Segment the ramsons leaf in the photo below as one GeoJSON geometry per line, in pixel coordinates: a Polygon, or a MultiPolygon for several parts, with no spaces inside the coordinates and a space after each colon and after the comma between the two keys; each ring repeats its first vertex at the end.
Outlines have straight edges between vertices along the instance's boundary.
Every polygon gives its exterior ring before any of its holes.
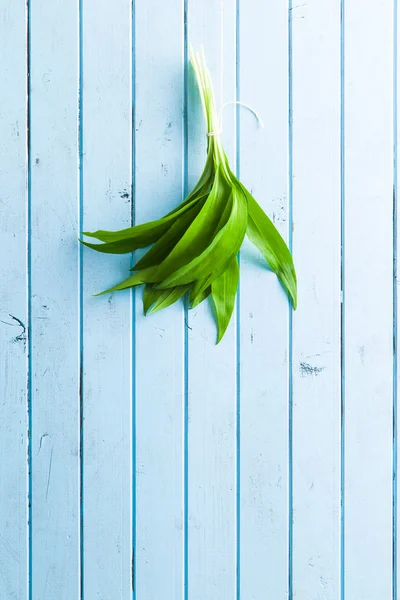
{"type": "Polygon", "coordinates": [[[226,203],[229,199],[228,195],[230,191],[225,178],[220,170],[216,175],[213,187],[207,199],[199,213],[165,259],[157,266],[151,267],[140,271],[142,282],[160,282],[159,287],[167,288],[188,283],[193,280],[181,281],[167,285],[161,283],[173,274],[203,255],[212,245],[213,233],[218,226],[222,217],[226,212],[226,203]]]}
{"type": "Polygon", "coordinates": [[[232,187],[232,196],[231,194],[232,208],[228,221],[216,235],[205,251],[186,265],[177,270],[175,273],[159,284],[159,288],[165,288],[177,285],[182,285],[208,276],[214,271],[218,271],[229,259],[237,254],[242,244],[247,225],[247,202],[245,197],[240,189],[236,187],[232,187]]]}
{"type": "Polygon", "coordinates": [[[190,286],[179,286],[175,288],[171,288],[167,290],[157,290],[160,294],[158,298],[153,306],[150,310],[150,314],[156,312],[171,305],[181,298],[185,294],[189,287],[190,286]]]}
{"type": "Polygon", "coordinates": [[[217,343],[220,342],[228,326],[235,306],[235,299],[238,287],[239,279],[239,267],[236,255],[231,260],[226,270],[217,278],[213,282],[211,286],[211,292],[215,307],[217,316],[218,328],[218,334],[217,343]]]}
{"type": "Polygon", "coordinates": [[[192,309],[205,300],[211,293],[211,285],[206,286],[196,293],[191,294],[190,299],[190,308],[192,309]]]}
{"type": "Polygon", "coordinates": [[[249,214],[248,218],[247,233],[248,237],[264,256],[271,268],[278,277],[292,300],[294,310],[297,306],[297,279],[292,257],[288,248],[285,242],[272,222],[268,217],[249,192],[246,189],[246,194],[248,202],[248,210],[249,214]]]}
{"type": "Polygon", "coordinates": [[[160,296],[160,290],[156,290],[153,284],[145,284],[143,294],[143,311],[146,316],[150,308],[156,301],[160,296]]]}
{"type": "Polygon", "coordinates": [[[122,290],[134,287],[143,284],[141,283],[146,283],[141,277],[141,271],[132,275],[118,284],[99,293],[95,294],[95,296],[98,296],[113,292],[122,290]]]}
{"type": "Polygon", "coordinates": [[[155,288],[153,284],[146,284],[144,290],[143,303],[145,315],[149,312],[152,313],[171,305],[182,297],[190,286],[182,286],[175,288],[171,288],[167,290],[159,290],[155,288]]]}
{"type": "Polygon", "coordinates": [[[218,342],[222,339],[232,316],[239,280],[239,266],[237,256],[246,233],[261,252],[291,298],[295,309],[297,302],[297,290],[296,275],[291,255],[281,235],[253,197],[233,173],[221,142],[220,127],[210,75],[205,63],[204,55],[190,51],[192,65],[195,73],[207,127],[207,156],[204,168],[197,183],[185,199],[173,210],[160,219],[117,231],[100,230],[86,234],[102,243],[81,242],[87,246],[100,252],[116,254],[128,253],[140,248],[151,246],[135,265],[130,276],[101,294],[110,293],[144,284],[143,305],[145,314],[158,311],[169,306],[186,294],[190,293],[190,307],[193,308],[210,296],[214,302],[218,331],[218,342]]]}
{"type": "Polygon", "coordinates": [[[131,270],[137,270],[155,266],[158,266],[161,262],[165,260],[172,251],[176,245],[186,232],[194,219],[197,216],[204,205],[204,197],[183,214],[175,221],[158,241],[146,253],[131,270]]]}
{"type": "Polygon", "coordinates": [[[118,231],[107,231],[101,230],[94,232],[83,232],[83,235],[95,238],[107,244],[91,244],[87,242],[81,242],[85,245],[100,252],[117,253],[124,253],[131,252],[139,248],[144,248],[157,241],[161,235],[167,231],[173,222],[177,220],[180,216],[193,207],[205,194],[196,194],[190,202],[186,202],[177,209],[160,219],[118,231]]]}

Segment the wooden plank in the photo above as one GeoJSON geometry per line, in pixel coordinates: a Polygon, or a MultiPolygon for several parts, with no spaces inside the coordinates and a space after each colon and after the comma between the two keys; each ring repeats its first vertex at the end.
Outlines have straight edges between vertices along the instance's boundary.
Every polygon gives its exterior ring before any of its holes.
{"type": "MultiPolygon", "coordinates": [[[[147,317],[143,316],[142,289],[136,292],[136,540],[135,548],[136,592],[137,598],[183,598],[183,466],[184,344],[184,323],[183,304],[179,302],[167,309],[147,317]]],[[[184,5],[182,0],[149,1],[136,3],[135,26],[135,132],[136,136],[135,203],[135,223],[141,223],[162,216],[180,203],[183,193],[183,97],[184,89],[183,66],[183,39],[184,5]]]]}
{"type": "MultiPolygon", "coordinates": [[[[288,302],[276,276],[266,268],[264,259],[250,243],[246,243],[241,256],[240,326],[241,330],[241,399],[240,422],[241,442],[241,550],[240,561],[241,597],[260,600],[267,597],[286,598],[288,587],[288,502],[288,302]]],[[[283,236],[288,239],[288,22],[287,3],[276,0],[266,3],[252,0],[242,4],[240,14],[240,81],[241,99],[259,112],[265,123],[265,130],[260,129],[253,115],[243,109],[240,116],[240,178],[274,222],[283,236]]]]}
{"type": "Polygon", "coordinates": [[[382,1],[377,12],[374,5],[359,0],[345,5],[344,24],[344,115],[345,171],[344,175],[345,271],[344,303],[345,369],[345,485],[344,496],[345,540],[344,591],[347,598],[392,599],[392,336],[392,218],[393,172],[393,3],[389,0],[382,1]]]}
{"type": "Polygon", "coordinates": [[[393,587],[393,597],[397,599],[399,592],[400,553],[398,541],[400,536],[399,525],[399,508],[398,504],[399,492],[399,477],[398,468],[400,451],[399,444],[399,427],[398,423],[399,407],[400,372],[399,357],[399,286],[400,282],[399,271],[399,264],[400,260],[399,247],[400,214],[399,209],[399,164],[400,130],[398,125],[399,117],[399,93],[400,67],[399,50],[400,46],[398,37],[400,13],[398,9],[398,3],[394,2],[394,21],[393,58],[394,62],[393,79],[394,92],[393,121],[394,162],[393,181],[393,301],[393,347],[394,351],[393,372],[393,459],[392,463],[393,473],[392,497],[393,503],[393,587]]]}
{"type": "Polygon", "coordinates": [[[79,594],[79,481],[79,362],[77,357],[79,344],[78,279],[78,246],[76,242],[78,231],[77,110],[78,86],[78,13],[75,5],[57,0],[42,0],[30,4],[31,43],[30,50],[31,114],[31,256],[31,331],[32,483],[32,599],[40,600],[77,598],[79,594]]]}
{"type": "MultiPolygon", "coordinates": [[[[235,462],[236,442],[236,338],[235,315],[220,345],[216,345],[216,327],[210,306],[208,300],[188,313],[188,490],[188,560],[187,564],[188,596],[191,600],[207,598],[234,598],[236,586],[236,466],[235,462]]],[[[219,2],[207,1],[202,3],[188,0],[188,38],[197,50],[204,43],[206,60],[214,82],[217,105],[236,100],[236,5],[234,0],[219,2]]],[[[188,122],[189,190],[193,187],[204,165],[206,145],[205,127],[193,74],[189,70],[189,118],[188,122]]],[[[235,108],[231,105],[223,111],[223,143],[231,161],[231,167],[235,168],[235,108]]]]}
{"type": "Polygon", "coordinates": [[[13,3],[2,7],[0,14],[0,77],[2,82],[0,94],[0,149],[2,160],[0,175],[0,240],[1,244],[0,279],[0,419],[1,426],[0,452],[3,459],[0,471],[0,495],[1,499],[0,524],[0,599],[23,600],[27,598],[27,465],[26,460],[27,342],[27,258],[26,239],[27,231],[26,208],[26,62],[26,16],[24,3],[13,3]]]}
{"type": "MultiPolygon", "coordinates": [[[[338,599],[340,595],[340,490],[341,472],[340,449],[340,361],[341,251],[340,228],[341,219],[340,112],[340,1],[332,0],[323,3],[316,1],[294,6],[291,12],[293,68],[292,72],[293,112],[293,247],[299,285],[299,306],[293,320],[293,594],[299,600],[314,598],[338,599]]],[[[350,594],[349,598],[363,596],[350,594]]]]}
{"type": "MultiPolygon", "coordinates": [[[[392,547],[393,306],[392,302],[393,66],[393,1],[383,0],[378,10],[360,0],[345,3],[344,26],[344,259],[343,397],[344,465],[340,459],[340,4],[339,0],[291,4],[293,139],[288,132],[288,5],[277,0],[241,2],[237,20],[238,1],[153,0],[136,4],[133,37],[131,0],[82,2],[82,54],[83,90],[79,89],[79,5],[41,0],[31,3],[31,310],[31,355],[28,359],[26,163],[26,6],[10,3],[0,11],[1,78],[0,150],[1,260],[0,267],[0,455],[7,458],[0,470],[0,599],[43,600],[84,598],[132,598],[132,506],[136,508],[135,549],[137,598],[273,598],[390,600],[393,592],[392,547]],[[203,43],[220,103],[236,99],[238,68],[242,100],[258,110],[267,127],[260,132],[252,114],[240,109],[240,176],[287,239],[291,184],[293,195],[295,260],[299,278],[299,308],[293,319],[293,461],[289,464],[290,337],[287,300],[276,279],[250,244],[241,254],[240,328],[233,321],[222,343],[215,347],[215,323],[206,303],[189,313],[187,329],[182,303],[144,319],[141,292],[90,297],[126,275],[131,259],[83,251],[83,531],[80,527],[80,268],[77,242],[81,199],[84,203],[84,230],[130,226],[132,209],[132,41],[134,45],[135,215],[137,223],[162,215],[181,201],[188,166],[188,188],[194,184],[204,163],[206,141],[197,91],[188,70],[188,155],[185,151],[184,73],[186,4],[189,39],[197,49],[203,43]],[[28,360],[31,364],[32,433],[32,562],[27,534],[26,415],[28,360]],[[82,91],[83,170],[79,181],[78,92],[82,91]],[[340,468],[344,466],[344,540],[340,539],[340,468]],[[293,525],[287,502],[293,472],[293,525]],[[293,181],[288,181],[292,148],[293,181]],[[238,24],[240,64],[236,65],[238,24]],[[137,464],[131,465],[132,443],[137,464]],[[132,324],[137,332],[132,349],[132,324]]],[[[235,167],[235,107],[225,108],[223,141],[235,167]]]]}
{"type": "MultiPolygon", "coordinates": [[[[84,480],[83,499],[83,538],[84,598],[131,598],[131,563],[132,559],[131,516],[131,307],[129,293],[111,294],[98,298],[90,297],[126,277],[130,263],[130,256],[109,256],[85,250],[83,269],[83,473],[84,480]]],[[[82,111],[83,141],[83,182],[84,230],[121,229],[131,224],[131,0],[117,0],[111,4],[103,0],[99,2],[82,2],[82,62],[83,84],[82,111]]]]}

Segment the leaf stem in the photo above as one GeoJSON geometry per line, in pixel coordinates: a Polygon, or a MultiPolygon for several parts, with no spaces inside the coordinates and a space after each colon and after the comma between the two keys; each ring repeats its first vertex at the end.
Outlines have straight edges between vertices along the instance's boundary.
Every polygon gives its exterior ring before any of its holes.
{"type": "Polygon", "coordinates": [[[218,113],[216,109],[215,98],[210,75],[205,62],[204,52],[202,48],[201,54],[194,52],[190,45],[190,59],[196,78],[199,90],[202,105],[206,121],[208,142],[207,151],[213,153],[216,166],[221,167],[227,179],[231,180],[226,156],[223,149],[220,136],[221,134],[218,113]]]}

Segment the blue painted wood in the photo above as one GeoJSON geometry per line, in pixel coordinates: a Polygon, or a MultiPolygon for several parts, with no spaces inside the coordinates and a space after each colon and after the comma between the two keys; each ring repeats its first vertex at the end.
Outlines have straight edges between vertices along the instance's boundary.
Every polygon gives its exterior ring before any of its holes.
{"type": "Polygon", "coordinates": [[[392,487],[393,421],[392,412],[393,390],[393,246],[392,242],[393,212],[393,2],[384,1],[377,15],[372,4],[353,3],[346,6],[344,25],[345,58],[344,71],[344,143],[345,161],[344,184],[344,241],[345,245],[344,300],[345,333],[344,340],[344,419],[344,462],[345,484],[344,488],[345,556],[344,588],[348,598],[356,596],[367,599],[392,597],[392,487]]]}
{"type": "Polygon", "coordinates": [[[297,599],[340,598],[340,517],[341,493],[340,370],[341,251],[340,222],[341,211],[340,122],[340,3],[335,0],[323,4],[315,2],[292,10],[293,104],[293,246],[299,282],[299,307],[293,319],[293,586],[297,599]],[[323,27],[324,37],[319,35],[323,27]],[[310,248],[319,248],[313,253],[310,248]]]}
{"type": "MultiPolygon", "coordinates": [[[[131,320],[132,310],[129,294],[107,295],[97,298],[91,296],[124,278],[130,266],[128,256],[103,256],[85,249],[83,253],[83,345],[82,415],[83,419],[82,448],[83,501],[82,506],[82,598],[109,598],[125,600],[131,597],[132,538],[131,533],[131,414],[132,392],[131,369],[131,320]]],[[[129,226],[131,221],[131,127],[131,0],[118,0],[114,2],[83,2],[81,18],[82,104],[82,173],[81,188],[83,208],[83,228],[88,231],[103,228],[118,229],[129,226]]]]}
{"type": "MultiPolygon", "coordinates": [[[[184,488],[183,477],[185,380],[184,315],[181,301],[164,311],[143,317],[142,289],[136,291],[135,317],[136,321],[135,421],[136,425],[135,454],[136,522],[135,531],[136,598],[183,598],[184,534],[184,488]]],[[[179,204],[183,197],[185,156],[183,152],[184,118],[184,7],[182,0],[151,1],[136,3],[135,16],[135,162],[134,201],[136,222],[141,223],[162,216],[179,204]]]]}
{"type": "Polygon", "coordinates": [[[393,197],[394,201],[393,210],[394,221],[393,226],[393,340],[394,344],[393,361],[393,446],[392,469],[393,473],[392,488],[392,498],[393,546],[393,576],[392,585],[396,595],[399,591],[399,558],[398,545],[399,533],[398,478],[399,446],[398,431],[398,396],[400,368],[398,362],[399,316],[398,283],[398,269],[399,259],[398,236],[400,217],[398,210],[398,189],[399,173],[398,156],[399,138],[398,115],[399,100],[398,87],[400,63],[398,55],[399,42],[398,38],[399,24],[399,12],[397,2],[394,7],[393,51],[393,99],[394,103],[393,110],[393,164],[394,168],[393,177],[393,197]]]}
{"type": "Polygon", "coordinates": [[[31,190],[30,271],[31,338],[30,343],[31,445],[31,490],[31,583],[30,598],[40,600],[77,598],[79,593],[79,363],[78,248],[76,242],[78,223],[77,114],[78,82],[78,14],[75,5],[58,1],[40,0],[30,6],[30,176],[31,190]]]}
{"type": "Polygon", "coordinates": [[[0,121],[0,149],[1,157],[0,180],[0,235],[1,245],[0,278],[0,454],[2,458],[0,470],[0,600],[27,600],[27,551],[27,510],[27,386],[27,264],[26,161],[26,124],[27,120],[26,91],[26,29],[25,8],[22,3],[12,3],[2,8],[0,16],[0,78],[2,82],[0,121]]]}
{"type": "MultiPolygon", "coordinates": [[[[249,242],[242,251],[240,307],[241,395],[240,427],[241,471],[241,597],[261,600],[265,597],[284,598],[288,595],[289,555],[289,378],[290,374],[289,331],[289,309],[284,293],[275,276],[266,269],[264,259],[249,242]]],[[[271,216],[282,235],[288,241],[290,228],[289,135],[288,125],[289,107],[288,60],[289,56],[288,5],[279,0],[262,4],[254,0],[242,4],[240,14],[240,98],[259,112],[265,124],[265,129],[260,128],[252,114],[243,110],[240,114],[240,176],[263,208],[271,216]]]]}
{"type": "MultiPolygon", "coordinates": [[[[216,346],[217,333],[210,303],[206,301],[188,312],[188,385],[189,395],[188,450],[188,595],[191,600],[199,600],[203,598],[235,598],[237,583],[237,555],[236,540],[238,535],[236,419],[237,413],[237,358],[236,317],[235,314],[222,341],[216,346]]],[[[201,3],[188,0],[188,36],[195,48],[204,44],[207,63],[214,81],[217,106],[236,99],[236,5],[234,0],[226,0],[223,4],[210,1],[201,3]]],[[[189,160],[189,188],[194,185],[204,166],[206,143],[204,119],[192,78],[190,78],[188,144],[189,160]]],[[[234,107],[227,106],[223,113],[223,143],[234,169],[236,161],[234,107]]]]}
{"type": "Polygon", "coordinates": [[[394,600],[397,583],[396,460],[396,362],[397,306],[393,286],[393,258],[397,252],[393,218],[394,150],[396,32],[392,0],[374,2],[248,0],[166,0],[161,2],[29,0],[28,5],[0,1],[0,212],[0,600],[107,599],[250,599],[394,600]],[[262,131],[250,113],[230,105],[223,110],[223,140],[233,166],[293,246],[299,278],[299,308],[292,320],[283,290],[252,247],[246,245],[241,255],[240,303],[222,344],[215,346],[215,326],[209,306],[202,305],[187,314],[182,303],[144,318],[141,290],[93,298],[92,294],[125,277],[132,258],[101,255],[77,247],[79,229],[120,228],[152,219],[173,208],[196,180],[204,163],[206,141],[197,92],[186,60],[188,39],[197,47],[204,44],[219,104],[240,98],[259,112],[266,126],[262,131]]]}

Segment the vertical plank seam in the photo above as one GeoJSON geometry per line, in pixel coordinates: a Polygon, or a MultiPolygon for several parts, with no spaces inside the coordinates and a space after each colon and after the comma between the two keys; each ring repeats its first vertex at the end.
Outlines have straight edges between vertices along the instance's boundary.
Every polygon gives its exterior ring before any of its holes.
{"type": "Polygon", "coordinates": [[[393,113],[393,416],[392,465],[392,600],[397,600],[397,458],[397,357],[397,308],[398,304],[397,293],[397,218],[398,214],[397,205],[397,14],[397,0],[393,0],[393,113]]]}
{"type": "MultiPolygon", "coordinates": [[[[288,599],[292,600],[293,596],[293,325],[292,306],[290,302],[288,317],[288,599]]],[[[292,16],[292,0],[288,0],[288,181],[288,238],[289,250],[293,253],[293,83],[292,79],[293,73],[293,39],[292,16]]]]}
{"type": "Polygon", "coordinates": [[[340,599],[344,600],[345,596],[345,340],[345,220],[345,89],[344,91],[345,80],[345,0],[340,0],[340,204],[341,208],[340,227],[340,242],[341,246],[340,269],[340,286],[341,290],[340,319],[340,372],[341,376],[340,393],[340,420],[341,424],[340,439],[340,599]]]}
{"type": "MultiPolygon", "coordinates": [[[[188,521],[188,454],[189,450],[188,443],[188,423],[189,373],[188,306],[188,298],[186,294],[184,306],[184,328],[183,335],[184,357],[183,386],[183,594],[184,600],[188,600],[189,594],[188,588],[189,584],[188,562],[189,558],[188,521]]],[[[183,190],[183,196],[185,197],[188,191],[188,0],[183,0],[183,174],[183,180],[182,184],[183,190]]]]}
{"type": "Polygon", "coordinates": [[[26,248],[27,256],[27,320],[28,342],[27,369],[27,513],[28,517],[27,522],[27,592],[28,600],[32,600],[32,484],[32,388],[31,384],[32,378],[32,286],[31,273],[32,251],[31,245],[32,241],[31,231],[32,217],[31,176],[31,88],[30,81],[31,59],[31,7],[30,0],[26,0],[26,118],[27,122],[26,139],[26,188],[27,232],[26,248]]]}
{"type": "MultiPolygon", "coordinates": [[[[83,368],[83,249],[81,244],[79,244],[78,255],[78,278],[79,282],[78,289],[79,335],[78,333],[79,353],[79,594],[80,600],[84,600],[84,424],[84,411],[83,388],[84,381],[83,368]]],[[[78,223],[79,235],[83,228],[83,0],[78,0],[78,172],[78,223]]]]}
{"type": "MultiPolygon", "coordinates": [[[[241,376],[240,363],[241,355],[240,340],[241,334],[240,321],[241,305],[240,301],[241,287],[239,279],[236,306],[236,600],[240,600],[241,592],[241,567],[240,563],[241,519],[240,503],[241,493],[241,475],[240,436],[241,430],[240,426],[241,402],[241,376]]],[[[240,0],[236,0],[235,41],[236,59],[235,82],[235,99],[237,103],[240,99],[240,0]]],[[[240,178],[240,105],[236,103],[235,120],[235,143],[236,157],[235,166],[236,176],[240,178]]],[[[240,253],[238,254],[239,270],[240,268],[240,253]]]]}
{"type": "MultiPolygon", "coordinates": [[[[132,485],[131,517],[132,523],[131,527],[132,543],[131,574],[132,600],[136,599],[136,566],[135,561],[136,539],[136,510],[137,506],[136,499],[137,488],[136,469],[136,288],[131,288],[130,296],[131,306],[131,457],[132,465],[131,469],[132,485]]],[[[131,114],[131,176],[132,180],[131,185],[131,226],[134,226],[135,222],[136,182],[136,73],[136,9],[135,0],[132,0],[131,5],[131,99],[132,103],[131,114]]]]}

